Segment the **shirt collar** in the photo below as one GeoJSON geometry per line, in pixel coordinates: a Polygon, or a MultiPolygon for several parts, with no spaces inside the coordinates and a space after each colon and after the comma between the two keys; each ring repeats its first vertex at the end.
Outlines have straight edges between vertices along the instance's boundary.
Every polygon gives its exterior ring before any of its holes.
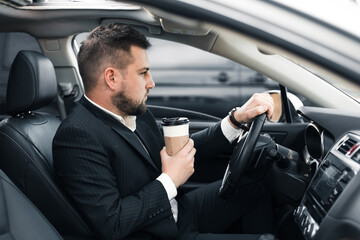
{"type": "Polygon", "coordinates": [[[119,115],[116,114],[102,107],[94,102],[90,99],[84,94],[84,97],[92,104],[106,113],[110,115],[116,119],[132,131],[134,132],[136,129],[136,116],[131,115],[124,117],[124,118],[119,115]]]}

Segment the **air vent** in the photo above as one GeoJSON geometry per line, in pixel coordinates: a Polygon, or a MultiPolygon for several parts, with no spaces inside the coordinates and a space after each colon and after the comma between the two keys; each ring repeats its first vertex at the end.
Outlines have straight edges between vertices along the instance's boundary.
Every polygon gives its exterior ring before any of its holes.
{"type": "Polygon", "coordinates": [[[356,143],[357,145],[357,141],[350,138],[349,138],[343,142],[338,148],[339,149],[337,150],[345,155],[353,148],[356,143]]]}

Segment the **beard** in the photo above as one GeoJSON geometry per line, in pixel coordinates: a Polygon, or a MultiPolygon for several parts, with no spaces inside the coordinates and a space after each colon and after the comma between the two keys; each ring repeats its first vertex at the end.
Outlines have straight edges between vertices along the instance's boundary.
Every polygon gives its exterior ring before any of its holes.
{"type": "Polygon", "coordinates": [[[121,91],[112,96],[112,102],[119,110],[127,115],[131,115],[138,116],[146,112],[146,106],[144,98],[143,100],[139,102],[135,102],[135,101],[127,97],[124,93],[124,91],[121,91]]]}

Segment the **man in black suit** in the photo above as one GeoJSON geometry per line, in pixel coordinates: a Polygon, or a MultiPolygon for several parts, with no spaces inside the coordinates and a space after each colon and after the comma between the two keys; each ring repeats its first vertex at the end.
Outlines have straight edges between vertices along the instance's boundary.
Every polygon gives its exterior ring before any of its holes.
{"type": "MultiPolygon", "coordinates": [[[[242,229],[250,231],[271,231],[271,219],[265,219],[271,215],[271,206],[260,204],[268,195],[261,189],[253,186],[239,190],[230,200],[221,200],[218,195],[219,182],[213,183],[176,199],[177,190],[194,172],[194,161],[207,161],[197,156],[208,156],[231,148],[231,143],[238,135],[239,131],[227,117],[213,127],[192,135],[190,140],[180,152],[171,157],[165,151],[163,137],[150,111],[147,111],[145,102],[150,91],[155,85],[150,74],[150,67],[147,57],[146,50],[150,45],[145,36],[128,26],[111,25],[100,26],[93,30],[83,44],[78,55],[78,63],[86,94],[60,126],[53,141],[54,168],[66,190],[83,216],[99,239],[244,239],[236,235],[217,235],[228,229],[235,221],[242,220],[242,229]],[[265,223],[258,230],[255,225],[262,219],[265,223]]],[[[245,105],[234,112],[235,120],[239,122],[249,122],[256,116],[267,111],[268,118],[272,114],[273,104],[271,97],[267,94],[255,94],[245,105]]],[[[245,239],[255,239],[249,236],[245,239]]]]}

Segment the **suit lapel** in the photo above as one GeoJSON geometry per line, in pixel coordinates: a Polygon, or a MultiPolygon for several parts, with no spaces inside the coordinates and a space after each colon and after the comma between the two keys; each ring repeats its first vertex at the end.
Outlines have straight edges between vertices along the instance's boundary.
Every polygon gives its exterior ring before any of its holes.
{"type": "Polygon", "coordinates": [[[158,140],[152,132],[152,131],[148,126],[144,124],[143,125],[141,121],[137,121],[137,128],[135,132],[141,140],[144,145],[148,151],[151,157],[156,165],[158,169],[161,169],[161,162],[160,155],[159,153],[161,149],[161,145],[159,144],[158,140]]]}
{"type": "MultiPolygon", "coordinates": [[[[98,118],[102,120],[103,122],[109,126],[126,141],[132,147],[141,154],[142,157],[146,159],[146,160],[150,165],[158,170],[159,170],[159,167],[155,165],[154,161],[151,159],[151,155],[148,154],[136,134],[129,129],[112,116],[106,113],[88,101],[86,98],[82,97],[82,99],[78,102],[80,103],[98,118]]],[[[151,148],[147,148],[148,151],[151,152],[151,148]]],[[[145,147],[146,145],[143,139],[142,142],[143,140],[145,147]]]]}
{"type": "Polygon", "coordinates": [[[148,151],[150,154],[151,150],[152,149],[147,148],[147,152],[144,147],[135,133],[130,130],[125,126],[120,123],[116,124],[118,125],[111,125],[111,126],[115,132],[116,132],[122,137],[144,157],[147,161],[151,165],[155,168],[158,169],[154,162],[151,158],[151,153],[149,156],[148,151]]]}

